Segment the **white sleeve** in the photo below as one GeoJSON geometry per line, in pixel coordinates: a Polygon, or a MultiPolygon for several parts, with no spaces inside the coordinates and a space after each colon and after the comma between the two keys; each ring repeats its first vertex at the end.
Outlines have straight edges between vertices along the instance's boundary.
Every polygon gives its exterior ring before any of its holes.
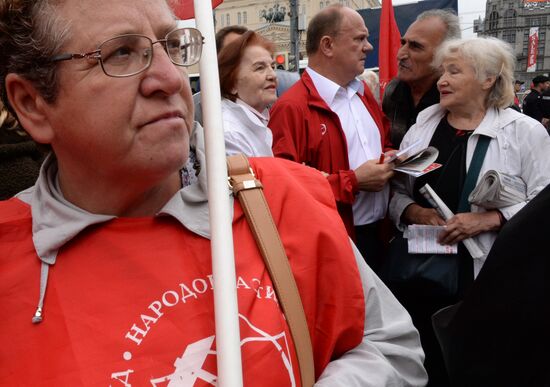
{"type": "Polygon", "coordinates": [[[355,348],[349,351],[339,358],[330,362],[321,375],[315,386],[322,387],[348,387],[359,386],[363,387],[406,386],[425,386],[428,380],[426,372],[423,366],[424,356],[418,332],[414,326],[408,313],[371,269],[366,264],[363,258],[353,243],[352,243],[363,286],[366,305],[366,315],[363,341],[355,348]]]}
{"type": "Polygon", "coordinates": [[[404,231],[406,227],[406,224],[402,222],[402,215],[408,206],[416,203],[413,197],[413,188],[414,180],[408,175],[401,173],[396,173],[391,181],[391,186],[393,193],[388,206],[388,215],[393,223],[400,231],[404,231]]]}
{"type": "Polygon", "coordinates": [[[520,157],[518,161],[520,164],[521,178],[526,184],[526,188],[527,200],[510,206],[499,209],[506,219],[509,219],[518,212],[532,199],[550,183],[550,159],[548,156],[550,149],[550,137],[542,124],[534,120],[526,120],[525,118],[521,121],[522,125],[517,131],[522,133],[517,138],[520,157]]]}

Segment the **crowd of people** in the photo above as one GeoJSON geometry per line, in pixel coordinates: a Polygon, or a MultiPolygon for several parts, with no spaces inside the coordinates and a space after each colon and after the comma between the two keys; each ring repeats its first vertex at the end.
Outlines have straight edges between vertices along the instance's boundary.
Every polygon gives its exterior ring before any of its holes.
{"type": "MultiPolygon", "coordinates": [[[[544,362],[547,315],[543,286],[547,270],[543,228],[549,217],[550,149],[544,93],[550,84],[548,77],[538,76],[520,109],[514,76],[515,60],[511,46],[495,38],[461,38],[457,14],[449,10],[430,10],[420,14],[403,35],[397,57],[398,73],[379,102],[375,74],[364,73],[365,58],[372,49],[364,19],[352,8],[336,4],[324,8],[309,21],[306,40],[308,66],[300,77],[275,71],[273,42],[240,25],[222,28],[216,35],[226,155],[245,153],[263,190],[295,278],[311,338],[316,386],[540,386],[548,384],[544,362]],[[401,259],[430,259],[431,255],[407,252],[406,234],[412,225],[439,226],[437,245],[457,246],[457,253],[448,255],[456,282],[453,294],[443,294],[430,281],[394,282],[387,274],[387,265],[396,250],[401,259]],[[469,202],[468,196],[482,176],[491,169],[524,184],[525,200],[489,207],[469,202]],[[436,148],[438,169],[416,177],[397,171],[399,150],[436,148]],[[455,215],[446,218],[420,191],[427,183],[455,215]],[[432,315],[452,310],[446,339],[434,332],[432,315]],[[472,240],[481,251],[477,256],[464,243],[472,240]],[[507,344],[516,330],[519,343],[507,344]]],[[[0,305],[4,313],[0,323],[0,385],[59,386],[72,385],[217,385],[213,287],[204,138],[200,93],[192,94],[185,68],[200,61],[203,39],[199,29],[178,27],[167,0],[7,0],[0,3],[0,173],[0,305]]],[[[302,386],[297,353],[273,284],[240,204],[231,197],[244,386],[302,386]]]]}

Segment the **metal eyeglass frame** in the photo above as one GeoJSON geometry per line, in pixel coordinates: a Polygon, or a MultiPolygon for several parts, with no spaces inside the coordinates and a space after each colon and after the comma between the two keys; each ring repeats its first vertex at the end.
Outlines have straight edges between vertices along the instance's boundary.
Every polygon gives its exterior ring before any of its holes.
{"type": "Polygon", "coordinates": [[[49,60],[55,62],[82,59],[94,59],[98,61],[105,75],[111,77],[120,78],[134,76],[148,69],[151,65],[153,58],[153,45],[157,43],[162,43],[165,51],[173,64],[182,67],[188,67],[196,63],[200,60],[202,53],[202,47],[204,43],[204,38],[198,29],[185,27],[186,28],[178,28],[171,31],[162,39],[155,41],[144,35],[138,34],[125,34],[116,36],[101,43],[96,50],[85,53],[64,53],[56,55],[49,60]],[[147,39],[150,43],[150,53],[147,64],[141,69],[128,74],[118,75],[110,74],[105,68],[101,53],[101,47],[107,43],[123,37],[139,37],[147,39]],[[175,62],[168,50],[167,44],[169,36],[176,31],[191,31],[191,34],[196,34],[200,39],[200,44],[197,49],[199,50],[196,60],[185,64],[175,62]]]}

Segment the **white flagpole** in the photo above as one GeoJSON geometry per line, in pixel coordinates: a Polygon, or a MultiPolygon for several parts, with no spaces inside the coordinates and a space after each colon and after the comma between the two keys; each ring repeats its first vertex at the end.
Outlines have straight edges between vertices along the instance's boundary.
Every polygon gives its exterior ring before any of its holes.
{"type": "Polygon", "coordinates": [[[205,134],[206,162],[211,233],[212,264],[213,268],[216,342],[218,376],[217,385],[223,387],[237,387],[243,385],[236,283],[230,204],[228,193],[227,172],[221,110],[221,101],[212,7],[210,0],[194,0],[194,5],[196,24],[205,39],[200,66],[201,101],[205,134]]]}

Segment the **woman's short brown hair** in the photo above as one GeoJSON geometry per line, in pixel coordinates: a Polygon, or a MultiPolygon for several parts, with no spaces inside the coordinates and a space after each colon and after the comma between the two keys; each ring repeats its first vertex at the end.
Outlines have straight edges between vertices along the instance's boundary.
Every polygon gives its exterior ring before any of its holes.
{"type": "Polygon", "coordinates": [[[240,37],[223,48],[218,55],[218,61],[220,82],[221,94],[223,97],[234,101],[236,100],[236,95],[231,93],[236,83],[238,70],[246,48],[250,46],[259,46],[264,48],[272,54],[274,51],[273,43],[253,31],[247,31],[240,37]]]}

